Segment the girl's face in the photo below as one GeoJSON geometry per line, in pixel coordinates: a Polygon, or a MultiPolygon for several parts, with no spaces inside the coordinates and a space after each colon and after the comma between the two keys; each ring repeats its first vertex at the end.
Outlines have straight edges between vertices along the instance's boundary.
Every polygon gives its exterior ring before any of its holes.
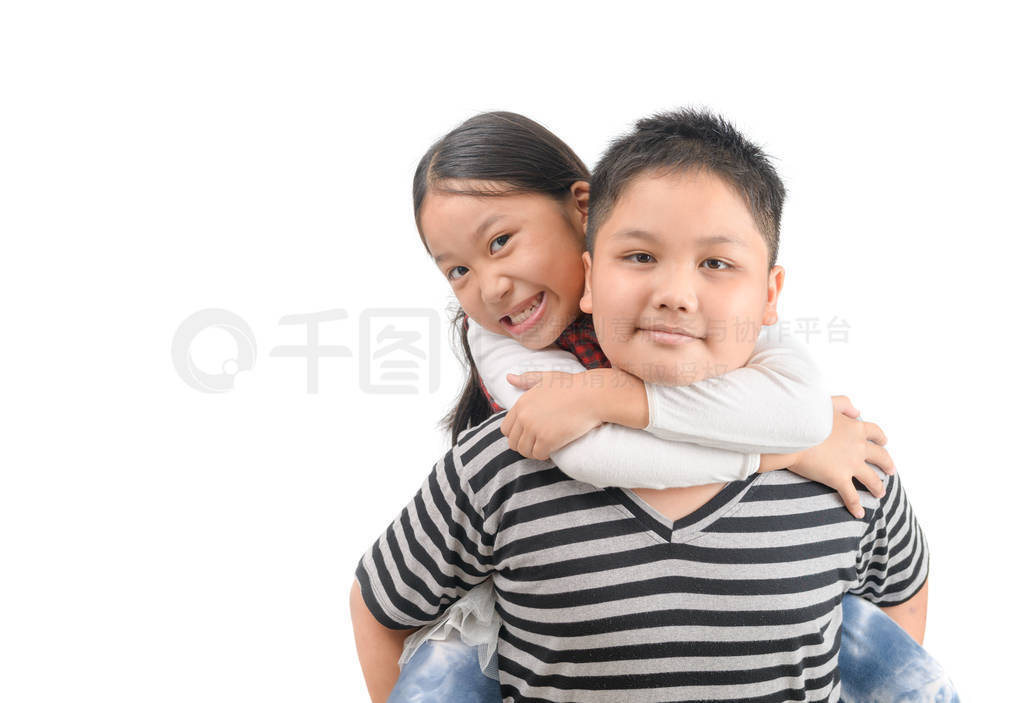
{"type": "Polygon", "coordinates": [[[468,316],[486,329],[513,338],[530,350],[548,347],[578,315],[584,280],[582,260],[587,184],[574,183],[573,194],[562,203],[546,195],[533,193],[481,196],[431,191],[424,199],[420,213],[420,225],[427,248],[468,316]]]}

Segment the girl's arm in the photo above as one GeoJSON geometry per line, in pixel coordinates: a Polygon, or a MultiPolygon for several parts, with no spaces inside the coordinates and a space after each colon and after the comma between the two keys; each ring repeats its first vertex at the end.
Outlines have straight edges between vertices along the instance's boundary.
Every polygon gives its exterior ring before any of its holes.
{"type": "Polygon", "coordinates": [[[798,451],[821,444],[832,430],[832,406],[830,398],[821,385],[820,373],[803,346],[796,339],[776,340],[763,328],[750,360],[745,366],[725,374],[684,386],[646,385],[650,421],[645,430],[658,437],[743,452],[776,453],[781,454],[798,451]]]}
{"type": "MultiPolygon", "coordinates": [[[[816,409],[818,371],[797,344],[774,343],[762,333],[749,366],[685,387],[646,386],[664,391],[665,405],[689,401],[704,423],[724,423],[724,429],[694,425],[672,432],[654,424],[629,404],[645,399],[645,385],[627,373],[613,369],[584,370],[572,354],[558,350],[529,351],[510,338],[484,331],[472,322],[469,339],[482,380],[499,403],[511,409],[502,426],[514,448],[528,456],[547,458],[545,441],[556,464],[573,478],[600,486],[661,488],[743,479],[752,472],[788,468],[801,476],[837,489],[850,512],[858,517],[864,514],[853,479],[859,480],[878,498],[885,491],[867,464],[875,464],[890,474],[894,471],[883,431],[877,425],[853,421],[859,414],[846,397],[825,398],[825,413],[816,409]],[[546,394],[522,399],[530,383],[513,386],[504,371],[533,371],[547,364],[561,371],[526,374],[544,378],[546,394]],[[760,454],[737,454],[714,446],[718,442],[737,447],[746,444],[742,432],[759,433],[764,444],[749,447],[760,454]],[[706,447],[681,441],[668,441],[621,425],[631,425],[670,436],[692,435],[706,447]],[[759,398],[756,404],[733,383],[721,383],[742,372],[759,398]],[[774,427],[775,412],[795,423],[803,416],[803,434],[774,427]],[[523,437],[523,425],[552,431],[554,438],[523,437]],[[792,453],[768,453],[784,448],[792,453]],[[520,422],[519,415],[528,415],[527,422],[520,422]],[[820,413],[826,420],[817,428],[820,413]],[[777,404],[765,399],[777,395],[777,404]],[[702,429],[712,437],[695,434],[702,429]]],[[[672,407],[668,416],[689,419],[680,409],[672,407]]]]}
{"type": "MultiPolygon", "coordinates": [[[[603,424],[593,430],[551,455],[554,461],[570,477],[598,486],[657,488],[698,485],[744,479],[759,468],[759,454],[746,454],[697,445],[682,441],[669,441],[639,430],[613,424],[603,424]]],[[[485,330],[470,319],[468,337],[472,355],[482,382],[497,403],[510,409],[525,392],[507,381],[508,374],[542,370],[578,374],[586,370],[571,353],[558,349],[529,350],[510,338],[485,330]]],[[[600,378],[600,374],[589,371],[590,378],[600,378]]]]}
{"type": "Polygon", "coordinates": [[[643,429],[660,438],[745,453],[761,453],[763,463],[764,455],[798,452],[821,443],[831,432],[831,402],[820,383],[817,369],[797,341],[774,342],[763,332],[747,365],[723,375],[680,386],[646,384],[618,369],[597,369],[571,375],[556,370],[510,375],[511,384],[531,392],[516,402],[503,426],[515,448],[526,456],[541,459],[604,422],[643,429]]]}
{"type": "Polygon", "coordinates": [[[684,442],[665,440],[638,430],[611,423],[605,423],[588,432],[578,439],[550,453],[552,461],[570,477],[600,487],[608,486],[658,489],[742,480],[759,469],[760,455],[744,454],[684,442]]]}

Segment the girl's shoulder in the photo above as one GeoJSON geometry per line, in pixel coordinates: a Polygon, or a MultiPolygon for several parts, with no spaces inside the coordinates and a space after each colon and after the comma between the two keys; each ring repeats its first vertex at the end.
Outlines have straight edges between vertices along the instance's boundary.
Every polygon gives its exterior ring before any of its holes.
{"type": "Polygon", "coordinates": [[[603,368],[609,368],[610,365],[600,346],[591,314],[581,313],[573,322],[569,324],[555,342],[557,346],[575,355],[580,362],[588,369],[603,368]]]}

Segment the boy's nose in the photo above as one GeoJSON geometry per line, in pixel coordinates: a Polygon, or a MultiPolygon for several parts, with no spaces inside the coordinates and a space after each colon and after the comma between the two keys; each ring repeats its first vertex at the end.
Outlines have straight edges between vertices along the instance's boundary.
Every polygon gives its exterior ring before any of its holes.
{"type": "Polygon", "coordinates": [[[655,286],[652,301],[657,308],[669,308],[693,313],[697,308],[697,295],[695,285],[696,272],[685,270],[681,267],[668,270],[654,282],[655,286]]]}

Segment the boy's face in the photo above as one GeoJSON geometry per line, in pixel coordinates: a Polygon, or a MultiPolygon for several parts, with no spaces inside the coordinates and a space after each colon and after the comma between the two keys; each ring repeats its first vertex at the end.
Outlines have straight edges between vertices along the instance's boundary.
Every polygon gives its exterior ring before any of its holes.
{"type": "Polygon", "coordinates": [[[654,384],[685,385],[741,367],[749,361],[762,325],[774,324],[777,319],[776,307],[785,272],[778,265],[768,271],[768,248],[741,196],[719,177],[699,170],[677,174],[640,176],[628,186],[597,233],[593,257],[585,253],[585,289],[580,309],[592,313],[600,345],[613,365],[654,384]]]}

